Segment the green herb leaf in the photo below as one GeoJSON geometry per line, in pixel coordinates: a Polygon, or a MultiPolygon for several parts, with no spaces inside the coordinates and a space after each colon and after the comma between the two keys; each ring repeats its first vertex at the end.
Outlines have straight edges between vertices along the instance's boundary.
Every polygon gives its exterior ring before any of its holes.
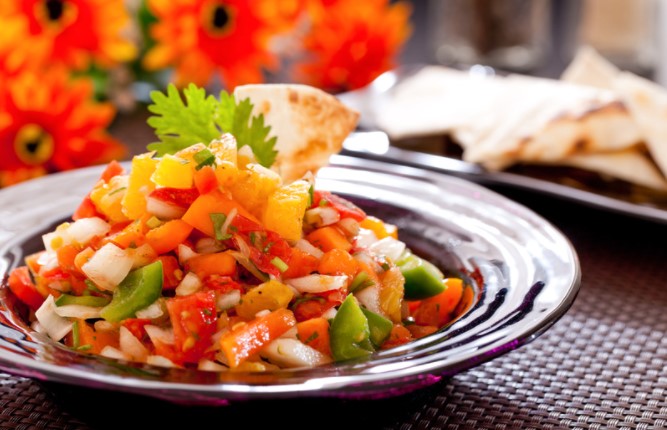
{"type": "Polygon", "coordinates": [[[227,219],[227,215],[223,213],[210,213],[209,215],[212,222],[216,240],[221,241],[226,240],[231,238],[232,236],[226,232],[222,232],[222,227],[227,219]]]}
{"type": "Polygon", "coordinates": [[[207,149],[204,149],[194,154],[193,159],[197,164],[195,168],[197,170],[199,170],[205,166],[214,166],[216,161],[215,156],[212,152],[207,149]]]}
{"type": "Polygon", "coordinates": [[[231,133],[236,139],[238,148],[249,145],[259,163],[266,167],[270,167],[274,163],[277,153],[275,149],[276,137],[269,138],[270,127],[265,125],[263,115],[252,116],[253,105],[248,98],[238,103],[233,96],[224,91],[220,93],[219,99],[206,94],[205,90],[192,84],[183,90],[184,101],[174,84],[170,84],[166,94],[156,91],[151,93],[152,104],[148,108],[154,115],[148,119],[148,124],[154,128],[159,141],[148,145],[149,150],[156,151],[158,156],[174,153],[197,143],[209,144],[213,140],[218,138],[225,132],[231,133]]]}

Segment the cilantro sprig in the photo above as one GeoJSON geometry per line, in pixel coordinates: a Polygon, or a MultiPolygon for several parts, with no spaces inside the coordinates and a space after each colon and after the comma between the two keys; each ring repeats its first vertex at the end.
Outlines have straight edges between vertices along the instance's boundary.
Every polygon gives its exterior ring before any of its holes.
{"type": "Polygon", "coordinates": [[[147,108],[153,115],[148,120],[148,124],[154,128],[159,141],[148,145],[149,150],[156,151],[158,155],[173,154],[187,147],[200,142],[208,145],[211,141],[220,137],[222,133],[231,133],[236,139],[238,148],[248,144],[261,166],[269,167],[274,163],[277,153],[275,149],[276,136],[269,138],[270,126],[265,126],[263,114],[252,116],[253,105],[248,98],[237,102],[233,96],[222,90],[218,98],[207,94],[204,89],[191,84],[183,90],[183,98],[174,85],[169,84],[166,94],[155,90],[151,94],[152,104],[147,108]]]}

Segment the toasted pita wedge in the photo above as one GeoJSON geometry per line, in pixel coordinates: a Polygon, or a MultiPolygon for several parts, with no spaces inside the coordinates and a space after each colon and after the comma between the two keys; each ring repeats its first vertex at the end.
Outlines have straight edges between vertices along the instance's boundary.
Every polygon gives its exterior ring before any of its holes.
{"type": "MultiPolygon", "coordinates": [[[[628,113],[613,92],[605,90],[546,79],[520,76],[513,76],[506,79],[506,91],[503,98],[497,101],[493,112],[484,114],[487,118],[482,123],[488,132],[475,134],[479,139],[476,143],[468,142],[464,156],[467,161],[480,163],[491,169],[501,169],[517,162],[555,162],[579,153],[612,152],[633,147],[641,141],[641,136],[628,113]],[[488,115],[493,117],[495,121],[488,121],[488,115]]],[[[458,133],[457,138],[470,139],[471,133],[467,130],[458,133]]]]}
{"type": "Polygon", "coordinates": [[[574,59],[566,69],[561,76],[561,81],[582,85],[586,85],[594,87],[613,90],[614,88],[614,81],[620,71],[617,67],[603,57],[593,48],[589,46],[582,46],[577,52],[574,59]]]}
{"type": "Polygon", "coordinates": [[[330,94],[310,86],[283,84],[248,85],[236,87],[234,94],[238,101],[248,98],[254,105],[253,115],[263,114],[267,125],[271,126],[271,136],[278,136],[276,148],[278,152],[275,167],[285,181],[292,181],[300,178],[309,171],[315,172],[322,166],[327,164],[331,155],[340,151],[344,140],[355,128],[359,117],[358,113],[348,108],[330,94]]]}
{"type": "Polygon", "coordinates": [[[594,154],[583,154],[575,155],[564,160],[560,164],[567,165],[599,173],[657,190],[667,191],[667,182],[660,172],[647,156],[647,155],[639,150],[626,150],[612,153],[594,154]]]}
{"type": "Polygon", "coordinates": [[[651,155],[663,174],[667,175],[667,90],[661,86],[631,73],[623,72],[615,79],[615,87],[640,130],[651,155]]]}

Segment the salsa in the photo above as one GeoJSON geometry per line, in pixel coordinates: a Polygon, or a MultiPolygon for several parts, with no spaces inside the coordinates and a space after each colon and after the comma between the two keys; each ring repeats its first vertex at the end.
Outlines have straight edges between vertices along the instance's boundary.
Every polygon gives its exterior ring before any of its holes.
{"type": "Polygon", "coordinates": [[[29,308],[32,328],[79,352],[162,366],[192,367],[212,371],[234,370],[257,371],[314,366],[367,357],[379,350],[390,348],[436,332],[455,318],[465,295],[463,279],[445,277],[435,265],[411,252],[398,237],[397,227],[370,215],[345,198],[317,188],[312,174],[290,182],[259,162],[249,146],[240,146],[233,134],[225,133],[206,144],[196,143],[162,155],[154,151],[133,157],[129,173],[119,163],[111,162],[70,219],[43,236],[44,250],[25,258],[25,265],[12,270],[6,286],[29,308]]]}

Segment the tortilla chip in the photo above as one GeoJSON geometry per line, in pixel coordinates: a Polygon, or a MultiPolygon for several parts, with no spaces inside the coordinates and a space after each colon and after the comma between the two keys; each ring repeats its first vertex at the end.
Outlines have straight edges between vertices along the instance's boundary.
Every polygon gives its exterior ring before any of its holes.
{"type": "Polygon", "coordinates": [[[661,86],[655,83],[628,72],[623,72],[615,79],[615,88],[620,95],[640,130],[651,155],[661,170],[663,174],[667,175],[667,90],[661,86]]]}
{"type": "Polygon", "coordinates": [[[253,115],[263,114],[266,124],[271,126],[270,136],[277,136],[276,149],[278,153],[274,167],[287,182],[298,179],[311,170],[314,173],[321,167],[327,164],[331,155],[339,152],[346,137],[355,129],[359,116],[357,112],[348,108],[332,95],[318,89],[309,86],[293,84],[264,84],[262,85],[246,85],[236,87],[234,94],[237,100],[249,99],[254,105],[253,115]]]}
{"type": "Polygon", "coordinates": [[[561,76],[561,81],[582,85],[586,85],[594,87],[613,90],[614,88],[614,80],[620,72],[618,68],[599,54],[594,48],[587,46],[582,46],[577,52],[574,59],[566,69],[561,76]]]}

